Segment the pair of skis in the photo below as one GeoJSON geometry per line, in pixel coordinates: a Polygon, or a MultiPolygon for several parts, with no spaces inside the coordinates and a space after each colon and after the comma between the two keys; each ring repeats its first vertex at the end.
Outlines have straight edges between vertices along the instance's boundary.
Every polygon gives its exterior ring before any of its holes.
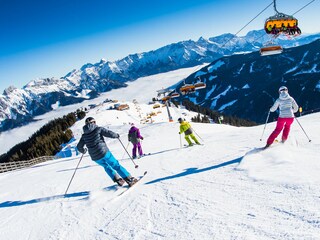
{"type": "Polygon", "coordinates": [[[128,185],[120,187],[118,185],[118,189],[116,191],[116,197],[120,196],[124,194],[130,190],[131,189],[138,184],[139,184],[140,180],[147,174],[147,171],[146,171],[142,174],[144,175],[142,175],[137,178],[137,182],[134,184],[130,186],[128,185]]]}
{"type": "Polygon", "coordinates": [[[151,155],[151,153],[146,153],[148,154],[143,154],[138,156],[138,157],[132,159],[139,159],[143,157],[151,155]]]}
{"type": "Polygon", "coordinates": [[[191,144],[193,145],[184,144],[183,146],[186,148],[196,146],[202,146],[205,144],[191,144]]]}

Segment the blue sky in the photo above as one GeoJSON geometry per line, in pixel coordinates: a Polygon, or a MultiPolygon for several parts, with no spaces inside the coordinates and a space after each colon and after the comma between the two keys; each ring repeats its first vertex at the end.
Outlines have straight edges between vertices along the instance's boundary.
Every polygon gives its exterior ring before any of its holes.
{"type": "MultiPolygon", "coordinates": [[[[0,93],[11,84],[20,88],[33,79],[45,77],[62,77],[73,69],[77,69],[87,63],[96,63],[103,58],[110,61],[120,59],[129,54],[150,51],[171,43],[189,39],[196,40],[202,36],[207,38],[226,33],[235,33],[273,1],[269,0],[245,0],[239,1],[221,0],[137,0],[131,1],[89,0],[12,0],[8,1],[0,0],[1,5],[0,12],[0,93]]],[[[319,18],[320,1],[317,0],[294,16],[299,19],[299,25],[303,32],[311,33],[320,32],[319,18]]],[[[310,0],[277,0],[277,11],[292,14],[311,1],[310,0]]],[[[273,7],[270,7],[239,34],[241,36],[254,29],[262,29],[265,18],[274,14],[273,7]]]]}

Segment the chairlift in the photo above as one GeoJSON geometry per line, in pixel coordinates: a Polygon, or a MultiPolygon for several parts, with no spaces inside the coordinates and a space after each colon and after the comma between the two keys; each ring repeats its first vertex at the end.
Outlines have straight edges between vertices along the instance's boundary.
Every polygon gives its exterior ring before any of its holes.
{"type": "Polygon", "coordinates": [[[192,84],[186,84],[184,79],[183,83],[184,81],[184,85],[179,89],[182,95],[184,95],[195,92],[195,86],[192,84]]]}
{"type": "Polygon", "coordinates": [[[282,13],[278,12],[276,8],[276,0],[273,1],[274,5],[274,9],[276,13],[275,15],[270,17],[266,19],[264,27],[265,31],[267,34],[271,34],[277,37],[279,34],[283,33],[289,35],[300,35],[301,31],[298,26],[298,20],[292,16],[282,13]]]}
{"type": "Polygon", "coordinates": [[[280,46],[265,46],[267,47],[262,47],[260,50],[260,55],[263,56],[273,55],[277,54],[281,54],[283,52],[283,48],[280,46]]]}
{"type": "Polygon", "coordinates": [[[175,91],[175,93],[174,91],[171,95],[170,94],[171,98],[176,98],[180,96],[180,94],[179,93],[175,91]]]}
{"type": "Polygon", "coordinates": [[[205,83],[200,81],[200,82],[195,83],[194,86],[196,90],[206,88],[206,84],[205,83]]]}
{"type": "Polygon", "coordinates": [[[180,91],[183,95],[195,92],[195,86],[191,84],[187,84],[183,85],[180,89],[180,91]]]}
{"type": "Polygon", "coordinates": [[[165,102],[171,98],[171,96],[166,96],[162,98],[161,101],[165,102]]]}

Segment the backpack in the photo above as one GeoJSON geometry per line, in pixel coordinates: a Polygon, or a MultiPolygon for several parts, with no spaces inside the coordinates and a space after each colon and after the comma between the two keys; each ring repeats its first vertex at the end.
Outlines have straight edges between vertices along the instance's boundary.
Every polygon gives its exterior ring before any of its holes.
{"type": "Polygon", "coordinates": [[[128,136],[128,140],[132,143],[137,143],[138,141],[137,135],[137,131],[132,131],[134,132],[129,132],[128,136]]]}

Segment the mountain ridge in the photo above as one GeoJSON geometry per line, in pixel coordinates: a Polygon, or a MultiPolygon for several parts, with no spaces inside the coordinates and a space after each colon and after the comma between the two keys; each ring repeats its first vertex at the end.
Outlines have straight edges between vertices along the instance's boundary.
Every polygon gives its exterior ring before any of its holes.
{"type": "MultiPolygon", "coordinates": [[[[207,39],[201,37],[196,41],[190,40],[173,43],[152,51],[141,53],[131,54],[122,59],[112,62],[107,61],[103,59],[99,62],[94,64],[89,63],[85,64],[79,69],[75,69],[68,73],[63,78],[46,78],[34,80],[25,85],[22,89],[18,89],[12,86],[4,90],[3,95],[0,95],[0,130],[6,130],[24,124],[36,116],[52,110],[52,104],[59,102],[60,106],[81,102],[86,99],[90,99],[96,97],[101,93],[113,89],[127,86],[126,82],[133,81],[140,77],[198,65],[211,62],[226,55],[230,55],[242,52],[249,52],[256,51],[267,41],[268,37],[263,30],[249,32],[245,37],[237,37],[232,34],[225,34],[207,39]]],[[[284,46],[291,46],[302,45],[316,39],[320,38],[320,34],[313,34],[299,37],[290,41],[284,37],[277,40],[284,46]]]]}
{"type": "MultiPolygon", "coordinates": [[[[289,92],[295,99],[305,112],[320,108],[320,66],[319,62],[320,58],[320,39],[311,43],[296,47],[285,49],[282,54],[262,57],[256,52],[245,54],[241,54],[224,57],[216,60],[195,72],[185,79],[186,84],[191,84],[195,83],[200,79],[208,86],[191,95],[180,96],[179,100],[188,99],[196,104],[230,115],[234,115],[241,118],[249,119],[258,123],[264,123],[269,109],[278,97],[278,89],[281,85],[285,85],[289,88],[289,92]]],[[[177,92],[184,83],[181,83],[175,86],[177,92]]],[[[272,113],[271,118],[276,117],[276,113],[272,113]]]]}

